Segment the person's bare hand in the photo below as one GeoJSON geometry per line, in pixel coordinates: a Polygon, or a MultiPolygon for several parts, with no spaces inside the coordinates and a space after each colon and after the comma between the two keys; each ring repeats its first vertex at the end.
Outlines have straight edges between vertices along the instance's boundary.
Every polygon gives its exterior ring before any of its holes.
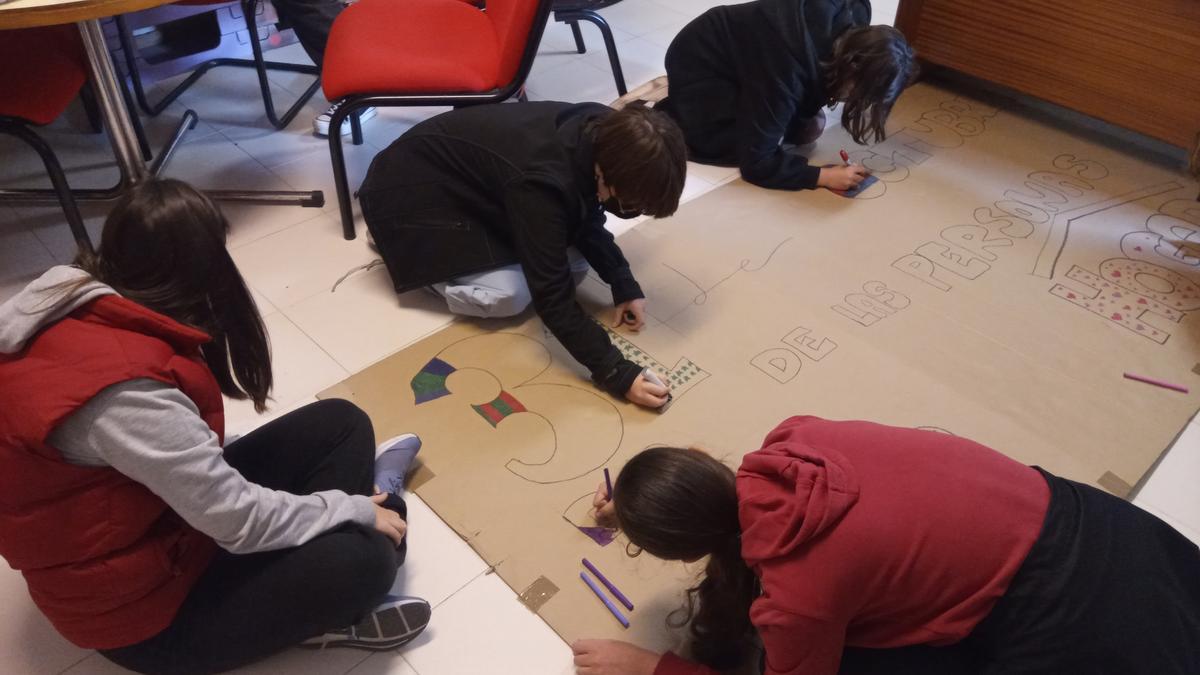
{"type": "Polygon", "coordinates": [[[401,544],[408,528],[406,522],[397,512],[380,506],[388,496],[387,494],[376,494],[370,498],[375,505],[375,528],[394,542],[397,547],[401,544]]]}
{"type": "Polygon", "coordinates": [[[594,516],[597,523],[602,527],[615,528],[618,526],[614,507],[605,482],[600,482],[593,499],[594,516]]]}
{"type": "Polygon", "coordinates": [[[820,175],[818,179],[818,186],[832,190],[841,191],[849,190],[857,186],[870,175],[870,171],[862,165],[856,164],[824,167],[820,170],[820,175]]]}
{"type": "Polygon", "coordinates": [[[670,391],[667,386],[657,384],[647,379],[642,372],[637,378],[626,393],[626,398],[633,403],[649,408],[659,408],[667,403],[670,391]]]}
{"type": "Polygon", "coordinates": [[[581,639],[572,644],[575,666],[577,675],[653,675],[661,658],[660,654],[641,648],[627,642],[612,640],[601,640],[581,639]]]}
{"type": "Polygon", "coordinates": [[[617,328],[623,325],[627,326],[634,332],[640,331],[645,325],[644,315],[646,299],[642,298],[628,301],[616,306],[614,315],[613,328],[617,328]]]}

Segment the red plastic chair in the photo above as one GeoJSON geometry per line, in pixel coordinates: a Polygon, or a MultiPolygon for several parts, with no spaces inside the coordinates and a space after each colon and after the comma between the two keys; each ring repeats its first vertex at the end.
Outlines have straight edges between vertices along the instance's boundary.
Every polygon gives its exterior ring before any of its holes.
{"type": "Polygon", "coordinates": [[[323,85],[327,99],[342,102],[332,117],[329,138],[332,163],[345,239],[355,239],[355,229],[340,130],[345,119],[350,118],[353,144],[362,144],[362,130],[355,112],[368,107],[435,106],[465,106],[505,101],[521,88],[529,72],[554,0],[488,0],[484,11],[460,0],[360,0],[342,12],[333,25],[324,60],[323,85]]]}
{"type": "Polygon", "coordinates": [[[79,35],[73,25],[0,31],[0,132],[17,137],[38,153],[45,167],[79,249],[86,252],[93,251],[91,241],[61,165],[55,154],[31,127],[48,125],[59,117],[80,92],[86,81],[87,65],[79,35]]]}

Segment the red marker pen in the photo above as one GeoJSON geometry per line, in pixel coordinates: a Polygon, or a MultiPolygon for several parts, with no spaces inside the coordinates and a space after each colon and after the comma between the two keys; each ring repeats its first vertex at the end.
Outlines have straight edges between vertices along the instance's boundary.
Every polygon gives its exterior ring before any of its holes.
{"type": "Polygon", "coordinates": [[[840,155],[843,161],[847,165],[851,164],[850,163],[849,155],[845,149],[840,149],[840,155]]]}

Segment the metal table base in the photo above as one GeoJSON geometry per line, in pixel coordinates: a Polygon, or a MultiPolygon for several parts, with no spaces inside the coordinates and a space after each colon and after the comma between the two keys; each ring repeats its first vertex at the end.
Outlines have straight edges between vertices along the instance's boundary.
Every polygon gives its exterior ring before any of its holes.
{"type": "MultiPolygon", "coordinates": [[[[120,177],[116,185],[106,189],[72,189],[72,194],[79,202],[101,202],[114,200],[131,187],[152,177],[158,176],[188,130],[195,127],[198,117],[194,111],[187,110],[171,138],[151,164],[147,165],[140,152],[136,135],[123,98],[121,87],[98,19],[77,22],[87,56],[89,69],[98,105],[112,145],[120,177]]],[[[274,205],[296,205],[306,207],[324,207],[324,196],[321,190],[304,191],[203,190],[208,195],[217,201],[274,205]]],[[[0,189],[0,203],[58,203],[57,193],[52,189],[0,189]]]]}

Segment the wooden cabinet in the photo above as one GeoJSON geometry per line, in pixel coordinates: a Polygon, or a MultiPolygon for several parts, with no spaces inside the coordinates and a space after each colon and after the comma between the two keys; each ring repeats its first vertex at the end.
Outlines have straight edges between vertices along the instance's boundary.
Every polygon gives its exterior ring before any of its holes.
{"type": "Polygon", "coordinates": [[[1195,153],[1200,137],[1200,0],[1079,0],[1072,2],[1041,0],[900,0],[896,26],[905,33],[923,61],[954,69],[1152,136],[1195,153]]]}

